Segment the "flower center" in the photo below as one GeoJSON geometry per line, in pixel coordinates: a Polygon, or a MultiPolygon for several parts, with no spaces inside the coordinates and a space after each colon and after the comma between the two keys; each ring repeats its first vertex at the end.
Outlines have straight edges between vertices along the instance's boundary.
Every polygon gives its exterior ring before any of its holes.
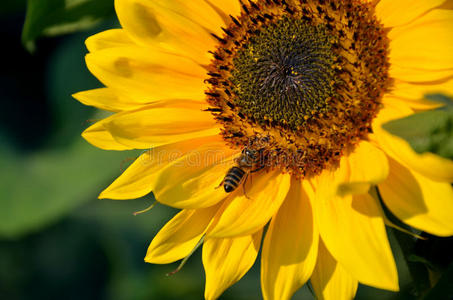
{"type": "Polygon", "coordinates": [[[263,27],[260,32],[251,37],[243,49],[239,50],[233,61],[234,68],[231,73],[232,91],[237,96],[234,102],[238,105],[240,112],[262,125],[269,121],[274,121],[276,124],[296,130],[306,123],[306,119],[312,117],[312,112],[326,111],[329,101],[335,94],[334,85],[337,81],[335,70],[336,55],[332,50],[332,45],[336,42],[336,37],[329,37],[327,28],[323,25],[313,26],[306,21],[285,17],[273,24],[263,27]]]}
{"type": "Polygon", "coordinates": [[[371,132],[371,122],[379,110],[382,95],[391,87],[392,81],[388,74],[388,41],[385,30],[375,16],[373,5],[360,0],[262,0],[242,5],[242,14],[233,18],[223,37],[214,36],[220,43],[213,53],[214,59],[209,67],[207,95],[211,113],[222,126],[222,136],[231,147],[242,149],[246,147],[260,150],[263,156],[261,160],[270,168],[279,168],[301,177],[316,175],[326,168],[335,167],[342,156],[350,151],[371,132]]]}

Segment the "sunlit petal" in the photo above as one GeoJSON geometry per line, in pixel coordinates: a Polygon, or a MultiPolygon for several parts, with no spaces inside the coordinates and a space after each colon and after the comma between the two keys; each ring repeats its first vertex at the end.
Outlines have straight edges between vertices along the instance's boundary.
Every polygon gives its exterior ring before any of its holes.
{"type": "Polygon", "coordinates": [[[253,265],[257,257],[261,242],[262,230],[252,235],[234,238],[215,238],[207,239],[203,246],[202,258],[206,276],[205,299],[210,300],[216,299],[228,288],[242,278],[253,265]]]}
{"type": "Polygon", "coordinates": [[[263,250],[261,260],[261,283],[263,294],[265,300],[289,300],[295,292],[307,282],[311,275],[316,262],[318,246],[318,232],[309,198],[309,193],[304,190],[312,188],[305,181],[303,188],[301,181],[293,179],[291,182],[291,187],[284,202],[277,213],[273,218],[267,231],[263,246],[263,250]]]}

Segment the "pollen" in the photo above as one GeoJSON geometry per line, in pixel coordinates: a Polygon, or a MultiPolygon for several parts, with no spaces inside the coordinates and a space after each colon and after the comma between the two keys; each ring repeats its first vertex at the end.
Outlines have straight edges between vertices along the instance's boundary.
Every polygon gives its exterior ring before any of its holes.
{"type": "Polygon", "coordinates": [[[392,81],[388,74],[389,64],[388,58],[389,46],[386,30],[376,18],[373,5],[359,0],[336,1],[332,0],[264,0],[243,3],[241,16],[230,16],[232,20],[223,37],[216,37],[220,43],[213,53],[213,60],[209,66],[207,94],[208,102],[212,107],[209,111],[222,126],[222,137],[233,148],[254,148],[263,153],[263,163],[270,168],[279,168],[300,178],[319,174],[323,169],[335,167],[342,156],[352,151],[359,141],[366,139],[371,130],[371,122],[380,109],[382,95],[391,89],[392,81]]]}

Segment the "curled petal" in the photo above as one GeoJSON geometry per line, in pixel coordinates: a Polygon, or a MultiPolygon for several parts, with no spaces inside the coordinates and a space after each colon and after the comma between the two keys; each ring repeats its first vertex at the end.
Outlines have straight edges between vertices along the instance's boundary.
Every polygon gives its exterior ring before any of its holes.
{"type": "Polygon", "coordinates": [[[260,246],[262,234],[262,229],[254,234],[235,238],[215,238],[207,239],[203,246],[202,258],[206,276],[205,299],[210,300],[216,299],[228,288],[242,278],[253,265],[257,257],[260,246]]]}
{"type": "Polygon", "coordinates": [[[146,262],[158,264],[165,264],[173,262],[186,257],[194,248],[202,237],[207,227],[219,206],[213,206],[213,207],[202,209],[189,209],[183,210],[167,223],[158,233],[152,241],[148,249],[145,259],[146,262]]]}
{"type": "Polygon", "coordinates": [[[119,112],[127,110],[132,110],[151,103],[143,100],[143,98],[134,99],[124,95],[116,91],[111,88],[99,88],[97,89],[89,90],[77,93],[72,95],[75,99],[79,100],[82,104],[93,106],[102,109],[114,112],[119,112]]]}
{"type": "Polygon", "coordinates": [[[122,29],[111,29],[96,34],[91,36],[87,39],[85,43],[89,51],[93,52],[105,49],[112,48],[129,46],[133,46],[134,42],[130,39],[129,35],[122,29]]]}
{"type": "Polygon", "coordinates": [[[134,149],[121,143],[120,143],[113,138],[111,134],[104,126],[106,120],[102,120],[97,122],[88,128],[82,133],[82,137],[91,144],[99,148],[106,150],[116,150],[120,151],[134,149]]]}

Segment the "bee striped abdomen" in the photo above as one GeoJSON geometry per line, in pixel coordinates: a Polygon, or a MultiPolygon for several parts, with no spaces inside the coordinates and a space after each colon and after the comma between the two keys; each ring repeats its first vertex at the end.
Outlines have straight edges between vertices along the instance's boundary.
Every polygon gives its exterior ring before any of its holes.
{"type": "Polygon", "coordinates": [[[242,180],[246,172],[240,168],[238,167],[232,167],[227,173],[224,180],[224,188],[225,192],[229,193],[233,191],[238,187],[242,180]]]}

